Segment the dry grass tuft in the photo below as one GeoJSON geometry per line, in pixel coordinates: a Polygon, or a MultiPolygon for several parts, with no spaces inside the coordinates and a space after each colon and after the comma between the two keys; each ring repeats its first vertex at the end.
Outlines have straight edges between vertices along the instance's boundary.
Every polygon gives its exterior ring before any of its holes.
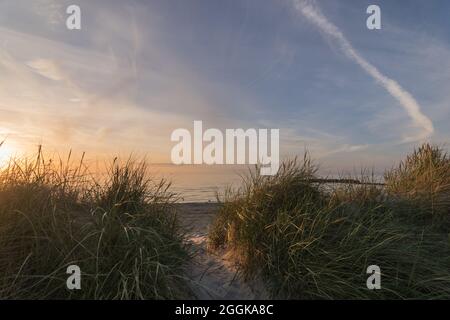
{"type": "Polygon", "coordinates": [[[175,197],[168,190],[169,184],[164,181],[155,182],[149,178],[146,165],[132,160],[122,163],[116,160],[110,164],[107,176],[99,182],[91,175],[82,160],[77,164],[71,163],[70,156],[64,161],[55,162],[45,160],[40,151],[35,159],[12,160],[9,165],[0,171],[0,299],[165,299],[187,297],[181,267],[187,258],[172,205],[175,197]],[[67,290],[67,266],[76,264],[81,268],[82,275],[81,290],[67,290]]]}
{"type": "MultiPolygon", "coordinates": [[[[434,182],[432,188],[434,194],[447,184],[442,177],[435,181],[436,175],[427,176],[428,169],[420,167],[415,159],[424,159],[423,150],[407,160],[396,173],[387,173],[388,183],[387,191],[382,190],[380,186],[366,185],[335,186],[331,189],[324,189],[315,177],[316,168],[307,156],[302,162],[296,160],[286,162],[275,177],[250,175],[244,179],[242,189],[235,191],[230,191],[225,197],[220,211],[210,231],[209,244],[211,248],[224,247],[232,251],[240,263],[247,278],[261,273],[275,298],[313,299],[411,299],[415,298],[434,299],[450,298],[450,251],[447,232],[438,232],[428,224],[410,223],[403,218],[404,205],[392,197],[402,190],[418,190],[409,194],[408,201],[418,201],[419,191],[426,189],[426,183],[434,182]],[[366,286],[366,268],[371,265],[379,265],[382,273],[382,290],[368,290],[366,286]],[[417,177],[419,172],[426,176],[415,180],[407,177],[417,177]],[[412,180],[410,184],[402,183],[403,179],[412,180]]],[[[447,164],[446,156],[424,146],[427,157],[432,150],[434,157],[433,168],[442,168],[447,164]]],[[[420,207],[414,217],[429,214],[420,207]]],[[[449,209],[441,202],[440,210],[449,209]]],[[[371,183],[371,176],[361,179],[371,183]]]]}

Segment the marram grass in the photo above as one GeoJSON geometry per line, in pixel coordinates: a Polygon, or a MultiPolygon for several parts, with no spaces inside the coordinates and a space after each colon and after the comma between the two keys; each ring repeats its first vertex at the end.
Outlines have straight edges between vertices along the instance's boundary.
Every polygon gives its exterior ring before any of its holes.
{"type": "Polygon", "coordinates": [[[156,182],[149,180],[146,165],[130,160],[122,164],[116,160],[111,164],[105,177],[98,181],[89,173],[82,160],[78,165],[70,164],[70,159],[56,163],[45,161],[40,153],[35,159],[13,160],[0,173],[0,299],[168,299],[188,297],[181,268],[188,257],[182,243],[182,238],[172,206],[174,199],[165,181],[156,182]],[[66,270],[69,265],[79,265],[82,274],[81,290],[68,290],[66,284],[67,277],[66,270]]]}
{"type": "MultiPolygon", "coordinates": [[[[316,168],[309,158],[284,162],[276,176],[264,177],[252,172],[245,177],[239,190],[227,192],[209,234],[209,246],[213,249],[221,247],[227,249],[241,266],[246,278],[261,277],[274,298],[309,299],[450,299],[450,267],[449,208],[450,162],[447,155],[437,146],[424,145],[412,153],[397,167],[385,172],[385,187],[370,184],[324,187],[317,178],[316,168]],[[366,286],[366,268],[377,264],[381,269],[381,290],[368,290],[366,286]]],[[[169,192],[169,183],[149,179],[145,162],[129,161],[125,162],[113,161],[104,177],[96,180],[82,161],[76,165],[69,160],[56,162],[46,161],[40,152],[35,159],[12,160],[10,165],[0,170],[0,299],[172,299],[193,297],[186,289],[186,280],[183,268],[188,257],[174,211],[175,196],[169,192]],[[76,264],[82,271],[82,289],[70,291],[66,288],[67,266],[76,264]]],[[[358,180],[372,182],[370,176],[358,180]]]]}
{"type": "Polygon", "coordinates": [[[428,144],[424,144],[415,150],[402,161],[397,167],[387,171],[385,175],[386,189],[392,199],[399,203],[398,210],[404,217],[415,223],[424,224],[432,224],[436,227],[450,231],[450,158],[442,148],[428,144]]]}
{"type": "MultiPolygon", "coordinates": [[[[265,177],[252,173],[245,177],[241,189],[227,192],[223,200],[221,209],[210,230],[209,245],[212,249],[225,248],[230,251],[248,278],[258,276],[265,282],[273,298],[308,299],[450,299],[450,250],[448,234],[423,217],[438,213],[429,209],[436,207],[428,193],[424,198],[419,190],[427,188],[425,177],[417,178],[418,185],[414,185],[415,178],[422,172],[429,179],[435,177],[430,168],[423,168],[409,159],[397,169],[386,174],[387,188],[372,185],[338,186],[326,189],[316,181],[316,168],[306,156],[302,161],[286,161],[274,177],[265,177]],[[381,267],[381,290],[369,290],[365,284],[369,275],[365,272],[370,264],[381,267]],[[405,210],[412,215],[405,220],[405,210]],[[416,201],[422,205],[415,206],[416,201]]],[[[442,152],[435,156],[442,160],[432,164],[440,172],[449,172],[449,164],[442,152]]],[[[448,214],[449,207],[445,201],[440,201],[438,206],[440,215],[448,214]]],[[[441,176],[437,182],[441,186],[447,186],[450,179],[445,180],[441,176]]],[[[441,187],[433,187],[432,195],[436,197],[441,187]]],[[[430,148],[424,145],[418,152],[422,153],[430,148]]],[[[407,159],[418,157],[416,152],[407,159]]],[[[428,159],[422,166],[429,164],[428,159]]]]}

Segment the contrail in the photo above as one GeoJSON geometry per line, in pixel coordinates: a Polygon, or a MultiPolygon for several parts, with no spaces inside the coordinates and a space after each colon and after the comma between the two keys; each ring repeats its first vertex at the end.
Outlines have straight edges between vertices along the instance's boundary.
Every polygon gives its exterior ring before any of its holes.
{"type": "Polygon", "coordinates": [[[313,0],[293,0],[295,8],[306,18],[323,32],[332,38],[335,39],[343,53],[349,58],[355,62],[367,73],[379,83],[398,101],[405,110],[416,126],[422,129],[421,134],[415,137],[408,137],[403,141],[408,142],[426,139],[432,135],[434,131],[433,123],[427,116],[422,113],[420,105],[410,93],[404,89],[394,80],[384,75],[374,66],[370,63],[358,53],[337,26],[328,20],[322,13],[313,0]]]}

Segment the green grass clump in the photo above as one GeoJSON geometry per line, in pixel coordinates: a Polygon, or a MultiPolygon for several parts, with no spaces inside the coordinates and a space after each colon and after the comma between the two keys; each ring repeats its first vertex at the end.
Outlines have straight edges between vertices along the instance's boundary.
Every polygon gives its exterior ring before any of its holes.
{"type": "Polygon", "coordinates": [[[164,181],[156,182],[148,178],[146,165],[131,160],[121,164],[116,160],[110,165],[107,175],[98,182],[81,161],[79,165],[71,165],[69,158],[67,162],[57,164],[44,160],[40,152],[35,160],[13,161],[0,172],[0,299],[165,299],[186,297],[188,293],[185,289],[182,267],[188,257],[183,245],[173,207],[174,196],[168,191],[169,184],[164,181]],[[67,290],[66,281],[69,276],[66,272],[68,265],[78,265],[81,270],[81,290],[67,290]]]}
{"type": "Polygon", "coordinates": [[[386,190],[392,198],[401,204],[402,210],[406,217],[419,223],[430,222],[436,225],[448,228],[450,227],[450,158],[440,147],[427,144],[423,144],[411,154],[395,168],[386,172],[385,176],[386,186],[386,190]]]}
{"type": "Polygon", "coordinates": [[[244,274],[250,278],[260,274],[274,298],[309,299],[398,299],[421,298],[427,299],[450,298],[450,250],[447,234],[436,232],[424,226],[406,224],[400,219],[388,195],[378,185],[356,185],[324,189],[316,178],[316,168],[306,156],[303,161],[286,161],[275,176],[267,177],[251,174],[245,178],[243,187],[236,191],[227,193],[219,213],[210,230],[209,244],[212,249],[223,247],[229,250],[242,267],[244,274]],[[366,284],[367,277],[366,270],[369,265],[378,265],[382,271],[381,290],[368,290],[366,284]]]}

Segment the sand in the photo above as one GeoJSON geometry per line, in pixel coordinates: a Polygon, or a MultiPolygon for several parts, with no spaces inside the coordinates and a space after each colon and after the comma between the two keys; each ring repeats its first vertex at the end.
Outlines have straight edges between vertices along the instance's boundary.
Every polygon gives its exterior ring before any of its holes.
{"type": "Polygon", "coordinates": [[[189,249],[193,255],[193,258],[187,267],[187,271],[190,287],[197,299],[208,300],[241,300],[264,299],[267,295],[259,282],[253,281],[250,283],[243,280],[239,272],[239,268],[230,260],[224,252],[212,252],[207,249],[207,240],[208,228],[214,217],[217,212],[218,204],[212,203],[184,203],[178,205],[179,216],[181,223],[187,234],[187,240],[189,249]]]}

